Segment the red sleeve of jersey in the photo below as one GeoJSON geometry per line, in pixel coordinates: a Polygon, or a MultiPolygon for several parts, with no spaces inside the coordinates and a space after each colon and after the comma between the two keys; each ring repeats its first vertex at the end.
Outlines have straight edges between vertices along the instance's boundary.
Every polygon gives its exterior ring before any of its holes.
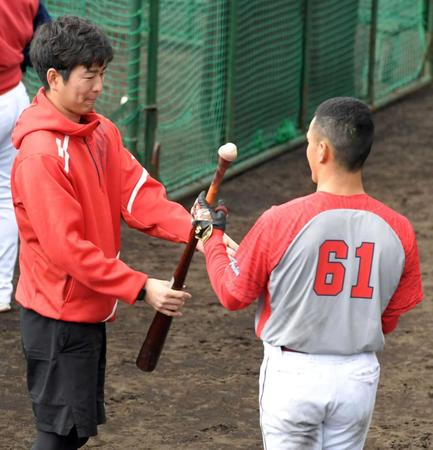
{"type": "Polygon", "coordinates": [[[422,301],[423,295],[420,268],[418,248],[415,235],[411,229],[412,237],[412,245],[410,249],[406,254],[406,260],[402,276],[399,284],[382,316],[382,325],[384,333],[388,333],[394,330],[401,315],[413,308],[422,301]]]}
{"type": "Polygon", "coordinates": [[[224,282],[222,282],[226,268],[230,265],[230,260],[227,255],[225,246],[222,239],[224,233],[220,230],[214,230],[210,239],[205,244],[206,264],[211,284],[219,300],[224,307],[230,310],[238,310],[247,306],[249,304],[240,302],[229,292],[224,282]]]}
{"type": "Polygon", "coordinates": [[[221,232],[215,232],[205,245],[206,263],[209,276],[212,286],[220,301],[227,308],[233,310],[244,308],[253,302],[265,288],[268,282],[269,270],[268,255],[270,227],[268,218],[268,214],[264,213],[259,219],[242,241],[236,253],[236,258],[230,261],[226,255],[221,232]]]}
{"type": "Polygon", "coordinates": [[[382,316],[382,330],[384,334],[386,334],[390,333],[395,330],[396,327],[400,316],[390,316],[386,315],[388,316],[382,316]]]}

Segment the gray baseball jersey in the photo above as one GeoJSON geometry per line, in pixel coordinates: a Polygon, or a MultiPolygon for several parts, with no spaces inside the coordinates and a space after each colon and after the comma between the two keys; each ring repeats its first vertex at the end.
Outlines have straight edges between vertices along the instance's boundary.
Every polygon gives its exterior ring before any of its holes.
{"type": "Polygon", "coordinates": [[[222,303],[230,309],[241,309],[258,298],[258,306],[255,323],[257,335],[264,341],[274,346],[285,346],[298,351],[323,354],[350,354],[382,350],[384,343],[382,320],[385,315],[398,316],[415,306],[422,298],[422,291],[417,244],[412,227],[407,219],[368,195],[342,196],[319,192],[273,208],[263,214],[241,243],[235,259],[223,268],[222,247],[210,240],[206,247],[206,256],[211,282],[222,303]]]}

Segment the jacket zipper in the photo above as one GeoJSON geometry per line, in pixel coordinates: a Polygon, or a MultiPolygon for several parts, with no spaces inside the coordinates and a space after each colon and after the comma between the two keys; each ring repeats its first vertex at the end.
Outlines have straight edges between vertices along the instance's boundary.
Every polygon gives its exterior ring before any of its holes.
{"type": "Polygon", "coordinates": [[[84,137],[84,141],[85,143],[87,148],[93,162],[98,176],[99,186],[102,187],[100,172],[98,168],[98,166],[90,148],[90,147],[86,139],[84,137]]]}

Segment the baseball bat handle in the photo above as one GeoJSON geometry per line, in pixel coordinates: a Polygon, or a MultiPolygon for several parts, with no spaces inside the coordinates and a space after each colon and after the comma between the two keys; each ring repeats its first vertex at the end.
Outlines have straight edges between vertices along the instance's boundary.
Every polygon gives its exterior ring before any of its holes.
{"type": "Polygon", "coordinates": [[[231,163],[231,161],[226,160],[220,157],[219,158],[218,165],[210,185],[206,194],[206,200],[209,204],[213,204],[216,201],[219,189],[225,173],[231,163]]]}
{"type": "MultiPolygon", "coordinates": [[[[136,361],[136,365],[141,371],[150,372],[154,370],[157,364],[172,322],[172,317],[159,312],[156,312],[141,348],[136,361]]],[[[197,244],[194,227],[192,227],[190,233],[189,239],[173,275],[173,280],[172,289],[178,290],[182,290],[191,261],[197,244]]],[[[218,165],[206,195],[206,200],[209,204],[213,204],[216,200],[219,188],[225,173],[231,163],[219,156],[218,165]]]]}

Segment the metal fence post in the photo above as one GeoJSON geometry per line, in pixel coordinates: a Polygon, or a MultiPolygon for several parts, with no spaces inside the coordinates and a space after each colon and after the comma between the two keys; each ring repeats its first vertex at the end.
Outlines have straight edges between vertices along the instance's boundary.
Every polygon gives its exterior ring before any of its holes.
{"type": "Polygon", "coordinates": [[[301,103],[299,117],[299,128],[304,131],[306,130],[306,124],[308,112],[309,85],[308,85],[310,70],[310,43],[312,15],[312,7],[311,0],[304,0],[304,15],[303,38],[303,47],[302,51],[303,57],[301,73],[301,103]]]}
{"type": "Polygon", "coordinates": [[[234,104],[236,65],[236,53],[237,31],[237,22],[238,0],[228,0],[229,8],[229,25],[227,41],[228,41],[227,62],[227,77],[226,100],[226,110],[225,137],[225,142],[231,142],[233,138],[234,120],[234,104]]]}
{"type": "Polygon", "coordinates": [[[377,21],[378,17],[378,6],[379,0],[372,0],[371,9],[371,15],[369,51],[368,74],[368,89],[367,96],[369,104],[373,107],[375,102],[375,74],[376,52],[377,21]]]}
{"type": "Polygon", "coordinates": [[[159,8],[160,10],[159,0],[150,0],[149,7],[149,30],[147,54],[147,75],[146,98],[146,105],[145,110],[146,114],[145,123],[145,136],[144,165],[151,174],[158,177],[158,155],[154,155],[154,149],[159,148],[155,143],[157,124],[157,95],[158,73],[158,57],[159,35],[159,8]]]}
{"type": "Polygon", "coordinates": [[[425,73],[431,78],[433,75],[433,0],[425,0],[425,4],[427,9],[427,24],[426,22],[427,27],[426,31],[428,46],[426,52],[426,68],[425,73]]]}
{"type": "Polygon", "coordinates": [[[128,110],[136,113],[133,119],[127,126],[127,144],[129,149],[132,153],[137,154],[138,130],[138,124],[139,120],[138,115],[139,93],[140,69],[141,32],[142,30],[142,0],[134,0],[130,2],[130,33],[128,36],[128,44],[130,52],[130,59],[128,63],[127,89],[126,91],[128,106],[128,110]]]}

